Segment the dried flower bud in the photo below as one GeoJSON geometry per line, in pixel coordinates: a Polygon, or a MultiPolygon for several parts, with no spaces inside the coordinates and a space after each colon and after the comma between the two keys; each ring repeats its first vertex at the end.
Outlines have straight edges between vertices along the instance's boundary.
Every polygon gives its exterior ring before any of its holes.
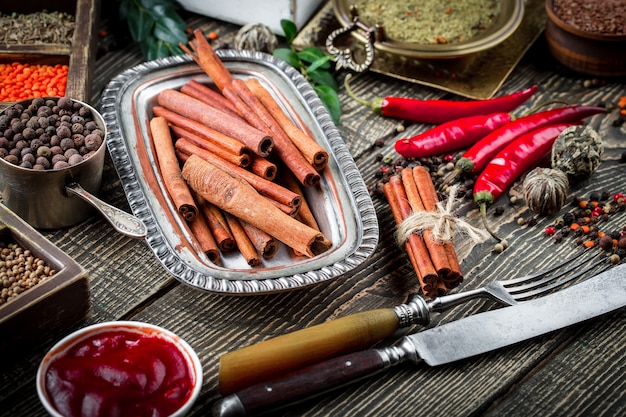
{"type": "Polygon", "coordinates": [[[529,208],[539,214],[552,214],[558,212],[563,206],[566,200],[568,194],[569,182],[566,174],[559,170],[546,168],[536,168],[529,172],[523,182],[524,195],[529,208]]]}
{"type": "Polygon", "coordinates": [[[601,137],[591,126],[573,126],[563,130],[554,143],[552,149],[551,160],[552,168],[560,170],[567,174],[570,182],[576,182],[590,177],[599,166],[604,148],[601,137]]]}

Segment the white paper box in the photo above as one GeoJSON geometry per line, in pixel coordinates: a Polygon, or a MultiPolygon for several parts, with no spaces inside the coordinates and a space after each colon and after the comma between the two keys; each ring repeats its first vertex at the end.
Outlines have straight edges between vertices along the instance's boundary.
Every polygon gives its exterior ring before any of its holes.
{"type": "Polygon", "coordinates": [[[262,23],[269,27],[275,34],[284,35],[280,23],[281,18],[293,21],[299,30],[304,26],[323,1],[323,0],[210,0],[178,0],[182,7],[186,10],[221,20],[238,24],[243,26],[248,23],[262,23]]]}

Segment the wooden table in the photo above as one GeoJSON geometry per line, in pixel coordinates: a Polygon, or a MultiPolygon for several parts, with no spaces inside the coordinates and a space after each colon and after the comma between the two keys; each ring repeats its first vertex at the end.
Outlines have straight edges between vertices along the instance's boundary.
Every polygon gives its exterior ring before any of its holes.
{"type": "MultiPolygon", "coordinates": [[[[417,290],[416,278],[404,251],[393,242],[394,223],[385,199],[373,198],[380,226],[380,244],[374,255],[358,269],[338,279],[306,289],[270,295],[235,297],[201,292],[180,283],[164,269],[145,242],[126,238],[115,231],[97,215],[74,227],[46,233],[46,237],[84,266],[90,273],[92,303],[91,316],[77,327],[104,321],[123,319],[146,321],[170,329],[188,341],[198,353],[204,368],[204,382],[201,395],[190,415],[207,416],[218,397],[217,368],[220,354],[278,335],[360,311],[396,306],[417,290]]],[[[413,416],[592,415],[614,416],[626,414],[626,398],[623,375],[626,362],[626,310],[622,309],[613,314],[469,360],[435,368],[409,364],[399,366],[366,381],[283,410],[273,415],[298,416],[413,416]]],[[[456,291],[474,288],[496,279],[512,277],[542,267],[574,250],[572,240],[557,245],[542,233],[552,218],[540,218],[536,226],[519,226],[516,219],[529,216],[525,203],[510,204],[505,196],[494,205],[502,208],[504,213],[496,218],[490,208],[490,221],[511,244],[502,254],[493,252],[494,240],[475,246],[461,262],[466,279],[456,291]]],[[[609,80],[594,88],[583,86],[587,77],[573,74],[558,66],[545,51],[541,37],[511,74],[498,93],[505,94],[537,83],[541,89],[527,106],[558,99],[576,103],[614,105],[626,91],[626,83],[609,80]]],[[[342,88],[340,95],[343,113],[339,129],[367,184],[373,185],[380,166],[378,155],[394,156],[392,137],[381,147],[372,146],[375,140],[388,134],[399,122],[373,115],[369,109],[350,99],[342,88]]],[[[0,415],[33,417],[45,413],[35,393],[34,376],[44,353],[56,340],[46,340],[18,357],[3,357],[0,384],[0,415]]],[[[592,191],[626,192],[626,165],[619,161],[626,138],[626,127],[614,127],[615,112],[588,121],[604,136],[606,149],[600,169],[591,180],[571,188],[571,194],[587,195],[592,191]]],[[[353,88],[368,96],[401,95],[428,98],[455,98],[451,94],[370,73],[354,79],[353,88]]],[[[142,62],[138,48],[132,44],[99,57],[96,65],[92,104],[99,106],[100,92],[112,77],[142,62]]],[[[127,211],[129,206],[111,161],[107,161],[101,198],[127,211]]],[[[434,317],[433,326],[496,307],[491,301],[475,301],[434,317]]],[[[218,30],[222,41],[229,42],[239,27],[192,15],[189,24],[205,31],[218,30]]],[[[480,225],[475,208],[469,202],[462,207],[467,220],[480,225]]],[[[403,134],[408,135],[424,130],[429,126],[414,124],[403,134]]],[[[621,228],[625,215],[614,217],[615,228],[621,228]]],[[[398,340],[400,333],[384,344],[398,340]]]]}

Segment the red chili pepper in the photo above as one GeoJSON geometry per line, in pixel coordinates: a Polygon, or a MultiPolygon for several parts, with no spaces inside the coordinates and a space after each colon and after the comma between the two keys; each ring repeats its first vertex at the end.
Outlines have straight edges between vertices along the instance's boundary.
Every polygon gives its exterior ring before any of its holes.
{"type": "Polygon", "coordinates": [[[498,152],[521,135],[543,126],[565,123],[573,123],[578,122],[592,115],[606,112],[606,108],[591,106],[570,106],[548,110],[522,117],[500,128],[485,136],[464,153],[463,157],[457,161],[454,171],[446,177],[445,182],[448,183],[462,173],[471,173],[475,174],[481,171],[498,152]]]}
{"type": "Polygon", "coordinates": [[[512,116],[508,113],[499,112],[488,115],[479,115],[467,117],[444,123],[410,138],[403,138],[396,141],[395,146],[395,150],[401,155],[406,158],[417,158],[429,156],[451,151],[472,145],[489,133],[512,121],[512,116]]]}
{"type": "Polygon", "coordinates": [[[350,73],[345,78],[344,84],[347,93],[358,102],[369,107],[375,112],[384,116],[397,118],[421,123],[438,124],[457,119],[481,114],[485,115],[500,112],[511,112],[529,99],[539,89],[536,85],[526,89],[503,96],[481,100],[424,100],[389,96],[384,98],[376,98],[369,102],[358,97],[353,93],[349,85],[350,73]]]}
{"type": "Polygon", "coordinates": [[[474,188],[474,200],[480,207],[482,213],[486,208],[486,206],[492,203],[523,173],[529,169],[549,153],[555,140],[564,129],[572,125],[572,122],[541,127],[520,136],[499,152],[487,165],[476,181],[474,188]]]}

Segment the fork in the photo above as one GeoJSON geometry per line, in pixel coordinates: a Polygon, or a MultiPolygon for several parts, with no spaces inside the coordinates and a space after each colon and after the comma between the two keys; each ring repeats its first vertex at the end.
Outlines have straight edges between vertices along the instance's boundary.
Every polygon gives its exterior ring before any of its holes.
{"type": "Polygon", "coordinates": [[[221,395],[226,395],[261,381],[340,355],[369,347],[391,336],[400,329],[415,325],[428,325],[431,320],[431,313],[444,311],[473,299],[487,298],[507,307],[555,291],[596,268],[603,270],[612,266],[605,255],[585,249],[564,260],[545,269],[519,278],[495,281],[479,288],[435,298],[428,302],[417,294],[412,296],[408,302],[394,307],[371,310],[354,314],[289,333],[223,354],[220,358],[219,383],[221,395]]]}

